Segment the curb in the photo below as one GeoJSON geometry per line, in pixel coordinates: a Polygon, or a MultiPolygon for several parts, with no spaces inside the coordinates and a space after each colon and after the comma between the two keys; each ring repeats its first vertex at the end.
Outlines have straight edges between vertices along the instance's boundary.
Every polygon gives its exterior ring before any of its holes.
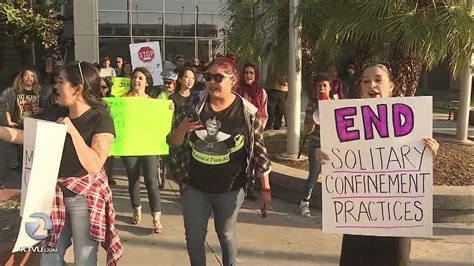
{"type": "MultiPolygon", "coordinates": [[[[470,223],[474,222],[474,186],[433,186],[433,222],[438,223],[470,223]]],[[[292,168],[272,161],[272,171],[270,175],[272,190],[272,195],[278,198],[291,202],[299,204],[302,197],[302,191],[308,175],[307,171],[292,168]]],[[[310,205],[313,208],[321,209],[322,190],[321,183],[317,182],[313,190],[310,205]]]]}

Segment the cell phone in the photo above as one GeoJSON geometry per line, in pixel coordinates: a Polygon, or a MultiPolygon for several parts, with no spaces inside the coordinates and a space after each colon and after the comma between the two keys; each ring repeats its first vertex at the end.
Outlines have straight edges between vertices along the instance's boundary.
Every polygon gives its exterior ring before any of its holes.
{"type": "Polygon", "coordinates": [[[187,106],[185,110],[184,110],[186,114],[187,119],[188,118],[191,118],[193,123],[194,122],[199,121],[200,119],[198,115],[194,109],[192,107],[188,106],[187,106]]]}

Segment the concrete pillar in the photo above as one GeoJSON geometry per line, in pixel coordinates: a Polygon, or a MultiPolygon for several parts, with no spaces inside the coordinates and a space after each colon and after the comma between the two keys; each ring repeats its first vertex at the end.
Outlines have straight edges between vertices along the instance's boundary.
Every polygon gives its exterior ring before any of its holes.
{"type": "MultiPolygon", "coordinates": [[[[471,70],[474,64],[474,58],[472,52],[470,61],[465,68],[459,77],[460,77],[460,95],[459,100],[457,121],[456,138],[460,141],[467,142],[469,122],[470,104],[471,95],[472,87],[472,72],[471,70]]],[[[473,5],[473,1],[468,1],[467,5],[472,17],[474,12],[473,5]]],[[[474,45],[470,47],[474,49],[474,45]]]]}
{"type": "Polygon", "coordinates": [[[288,157],[292,158],[296,158],[299,151],[300,133],[300,121],[301,99],[301,77],[302,59],[301,36],[301,24],[295,24],[295,18],[296,8],[299,4],[299,0],[290,0],[289,11],[289,67],[288,71],[289,75],[289,89],[286,109],[288,122],[287,133],[287,143],[286,152],[288,157]]]}
{"type": "Polygon", "coordinates": [[[468,134],[469,118],[470,104],[472,85],[472,76],[470,68],[464,70],[461,76],[461,86],[459,102],[458,108],[457,123],[456,136],[457,140],[462,141],[467,141],[468,134]]]}
{"type": "Polygon", "coordinates": [[[74,31],[75,53],[75,60],[84,60],[92,63],[100,61],[99,56],[99,45],[98,22],[98,0],[82,0],[80,1],[73,1],[74,7],[73,6],[74,14],[74,31]]]}

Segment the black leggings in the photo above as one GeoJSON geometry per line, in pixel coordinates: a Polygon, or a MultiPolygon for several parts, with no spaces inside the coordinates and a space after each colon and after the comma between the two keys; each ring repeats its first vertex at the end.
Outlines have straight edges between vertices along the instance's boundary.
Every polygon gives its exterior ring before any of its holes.
{"type": "Polygon", "coordinates": [[[131,200],[131,204],[133,208],[141,207],[140,196],[140,169],[142,169],[144,174],[144,179],[149,201],[150,207],[152,213],[161,212],[160,197],[160,193],[157,180],[158,162],[156,155],[152,155],[148,156],[121,156],[122,160],[126,169],[129,182],[129,193],[131,200]]]}
{"type": "Polygon", "coordinates": [[[352,235],[344,234],[341,250],[340,262],[340,266],[376,266],[380,265],[389,266],[407,266],[409,262],[411,243],[411,238],[399,237],[365,236],[359,235],[352,235]]]}
{"type": "Polygon", "coordinates": [[[287,92],[275,90],[271,90],[269,93],[268,106],[268,116],[267,129],[280,129],[282,125],[282,119],[284,115],[285,111],[285,105],[287,96],[287,92]]]}
{"type": "Polygon", "coordinates": [[[115,162],[115,157],[111,156],[109,156],[106,161],[104,165],[105,171],[108,178],[108,180],[109,180],[113,179],[113,175],[115,162]]]}

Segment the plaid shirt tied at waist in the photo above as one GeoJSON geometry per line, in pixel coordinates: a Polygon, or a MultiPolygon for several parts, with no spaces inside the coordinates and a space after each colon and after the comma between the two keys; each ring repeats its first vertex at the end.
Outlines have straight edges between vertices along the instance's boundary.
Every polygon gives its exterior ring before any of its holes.
{"type": "Polygon", "coordinates": [[[100,243],[107,253],[107,266],[114,266],[122,255],[122,247],[119,237],[115,228],[115,213],[112,201],[112,194],[107,182],[107,175],[102,171],[95,176],[89,175],[78,177],[70,177],[58,179],[56,190],[56,194],[53,203],[51,217],[53,224],[53,228],[50,233],[47,244],[50,247],[55,247],[59,238],[62,229],[66,220],[66,212],[63,198],[63,194],[60,185],[68,189],[76,194],[85,196],[87,202],[89,213],[90,231],[89,231],[91,239],[100,243]]]}

